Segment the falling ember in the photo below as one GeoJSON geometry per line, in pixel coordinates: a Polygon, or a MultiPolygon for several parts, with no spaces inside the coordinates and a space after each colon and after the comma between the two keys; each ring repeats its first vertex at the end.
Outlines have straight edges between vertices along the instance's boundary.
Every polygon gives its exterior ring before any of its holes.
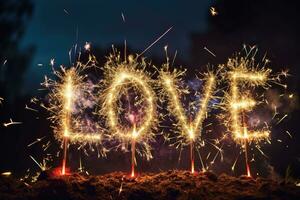
{"type": "Polygon", "coordinates": [[[2,172],[1,175],[4,176],[10,176],[12,173],[9,171],[5,172],[2,172]]]}
{"type": "MultiPolygon", "coordinates": [[[[163,86],[163,90],[169,98],[169,102],[170,108],[172,112],[176,117],[180,128],[180,135],[185,138],[185,139],[190,146],[190,154],[191,168],[191,172],[194,173],[194,144],[197,139],[199,139],[202,131],[202,125],[207,113],[208,103],[212,97],[214,89],[216,84],[215,77],[211,72],[205,75],[206,84],[204,87],[204,95],[202,99],[197,106],[199,110],[195,117],[193,121],[189,120],[190,117],[186,117],[185,111],[180,100],[180,94],[183,93],[178,87],[176,83],[178,82],[178,77],[184,73],[182,72],[177,73],[175,69],[173,73],[166,71],[160,71],[160,77],[161,83],[163,86]]],[[[167,68],[168,70],[168,66],[164,66],[167,68]]]]}
{"type": "Polygon", "coordinates": [[[25,103],[25,108],[26,110],[30,110],[36,112],[38,112],[38,110],[31,108],[26,104],[25,103]]]}
{"type": "Polygon", "coordinates": [[[55,63],[55,59],[53,58],[51,59],[50,60],[50,66],[52,66],[53,67],[55,63]]]}
{"type": "Polygon", "coordinates": [[[151,80],[148,74],[143,71],[146,64],[144,61],[140,63],[135,60],[130,55],[128,64],[127,61],[122,62],[119,60],[119,56],[113,56],[112,54],[105,67],[107,89],[104,96],[103,113],[106,117],[108,126],[110,128],[112,136],[122,143],[131,143],[131,176],[135,177],[135,165],[136,163],[135,154],[138,143],[142,149],[141,154],[144,154],[147,158],[148,161],[151,157],[149,142],[153,140],[154,134],[152,131],[157,121],[156,117],[156,107],[155,100],[156,102],[155,94],[151,87],[151,80]],[[128,121],[130,122],[130,126],[122,124],[121,116],[122,109],[118,104],[120,98],[124,91],[133,90],[135,94],[139,93],[142,99],[137,101],[137,95],[134,99],[134,106],[140,108],[137,115],[132,113],[130,102],[127,102],[128,109],[128,113],[124,113],[128,116],[128,121]]]}
{"type": "Polygon", "coordinates": [[[14,121],[10,118],[9,122],[5,123],[3,123],[3,126],[6,127],[13,125],[18,125],[23,123],[21,122],[16,122],[14,121]]]}
{"type": "Polygon", "coordinates": [[[84,48],[86,51],[90,51],[91,45],[91,43],[87,42],[86,42],[84,46],[84,48]]]}
{"type": "Polygon", "coordinates": [[[216,54],[214,53],[206,47],[204,47],[204,51],[205,50],[213,56],[216,57],[216,54]]]}
{"type": "Polygon", "coordinates": [[[41,138],[38,138],[34,141],[31,143],[26,146],[29,147],[37,143],[42,141],[46,136],[45,136],[41,138]]]}
{"type": "Polygon", "coordinates": [[[218,15],[218,13],[215,8],[216,7],[211,7],[210,10],[211,15],[214,16],[218,15]]]}

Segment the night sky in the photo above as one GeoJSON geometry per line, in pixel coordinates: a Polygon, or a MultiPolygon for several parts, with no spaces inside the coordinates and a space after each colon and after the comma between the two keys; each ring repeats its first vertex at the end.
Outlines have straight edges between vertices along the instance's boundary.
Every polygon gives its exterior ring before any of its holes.
{"type": "Polygon", "coordinates": [[[22,43],[23,46],[34,45],[36,50],[29,69],[25,77],[24,87],[26,92],[32,92],[30,88],[38,87],[38,83],[43,79],[49,65],[50,59],[55,58],[56,65],[63,64],[68,64],[68,53],[72,46],[76,44],[83,46],[85,42],[90,42],[94,45],[104,48],[110,48],[112,44],[123,44],[126,38],[129,47],[140,50],[143,50],[161,34],[170,27],[174,27],[171,32],[149,51],[152,54],[159,55],[163,54],[163,46],[168,44],[170,48],[178,50],[178,55],[184,58],[188,58],[188,53],[190,45],[189,37],[191,32],[204,32],[207,28],[207,18],[209,14],[209,5],[215,2],[208,0],[200,1],[194,0],[187,3],[184,1],[162,1],[158,0],[150,1],[105,1],[89,0],[85,1],[77,0],[70,0],[66,1],[56,0],[49,1],[45,0],[34,0],[34,12],[32,18],[28,23],[22,43]],[[45,67],[39,67],[40,62],[45,67]],[[122,13],[125,19],[123,23],[122,13]]]}

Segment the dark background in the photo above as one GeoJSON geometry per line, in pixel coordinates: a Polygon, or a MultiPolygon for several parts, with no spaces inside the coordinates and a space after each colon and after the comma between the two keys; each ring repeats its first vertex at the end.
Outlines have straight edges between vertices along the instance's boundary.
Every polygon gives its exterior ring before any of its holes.
{"type": "MultiPolygon", "coordinates": [[[[190,72],[206,70],[206,64],[218,65],[226,62],[227,58],[242,49],[243,44],[258,46],[261,55],[267,54],[271,62],[270,67],[276,72],[289,68],[291,76],[287,80],[289,86],[287,91],[295,94],[293,105],[282,110],[289,115],[282,123],[272,129],[272,145],[264,145],[264,150],[268,158],[260,158],[256,162],[254,171],[263,174],[285,176],[290,165],[292,176],[299,177],[300,173],[300,166],[298,125],[300,117],[298,107],[299,103],[298,96],[300,88],[299,79],[299,17],[298,4],[294,1],[254,0],[224,1],[121,1],[61,1],[57,0],[47,1],[8,0],[0,2],[0,97],[5,98],[0,108],[0,171],[11,171],[18,175],[23,175],[29,167],[32,171],[39,169],[29,157],[30,154],[40,162],[45,154],[41,149],[44,142],[29,148],[26,146],[38,137],[46,136],[46,141],[51,140],[51,147],[53,152],[59,151],[59,144],[53,139],[47,112],[35,106],[40,112],[36,113],[25,109],[25,104],[30,105],[30,100],[34,95],[42,99],[46,93],[38,90],[44,76],[50,74],[49,60],[54,58],[57,66],[70,64],[68,52],[76,43],[81,48],[86,41],[91,42],[93,51],[103,64],[112,44],[123,48],[125,38],[131,52],[137,53],[141,52],[153,41],[169,27],[174,27],[167,35],[144,55],[150,58],[157,66],[165,61],[164,46],[168,45],[171,56],[178,50],[176,65],[184,65],[190,72]],[[2,124],[11,118],[24,124],[5,128],[2,124]],[[218,15],[212,16],[209,10],[211,6],[215,7],[218,15]],[[216,54],[215,58],[203,48],[206,47],[216,54]],[[286,129],[293,135],[292,139],[285,133],[286,129]],[[125,23],[122,18],[122,12],[125,18],[125,23]],[[282,142],[276,142],[279,138],[282,142]]],[[[178,153],[159,140],[154,146],[154,158],[151,162],[139,161],[138,169],[142,171],[155,171],[173,169],[186,169],[188,165],[188,154],[184,151],[180,162],[178,162],[178,153]]],[[[111,152],[107,158],[96,159],[96,155],[82,158],[87,170],[93,173],[101,173],[119,170],[125,171],[129,170],[129,154],[111,152]]],[[[218,173],[224,172],[231,173],[230,168],[238,152],[238,148],[231,144],[230,148],[224,152],[225,160],[216,162],[211,169],[218,173]],[[235,147],[235,151],[229,150],[235,147]]],[[[70,154],[72,170],[78,168],[79,153],[74,151],[70,154]]],[[[238,164],[236,175],[245,170],[241,160],[238,164]]],[[[58,165],[59,158],[55,158],[52,166],[58,165]]],[[[200,165],[198,160],[196,164],[198,171],[200,165]]]]}

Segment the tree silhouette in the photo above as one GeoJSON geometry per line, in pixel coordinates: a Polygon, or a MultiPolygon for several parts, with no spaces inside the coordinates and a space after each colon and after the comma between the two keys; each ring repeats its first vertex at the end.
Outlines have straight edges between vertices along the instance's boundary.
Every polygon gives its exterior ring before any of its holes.
{"type": "Polygon", "coordinates": [[[24,49],[20,49],[20,42],[23,35],[25,29],[26,23],[31,16],[33,9],[32,3],[28,0],[6,0],[4,1],[0,1],[0,63],[0,95],[6,98],[11,103],[13,103],[16,97],[20,94],[20,90],[22,83],[24,73],[28,67],[28,65],[34,51],[34,47],[30,46],[24,49]]]}

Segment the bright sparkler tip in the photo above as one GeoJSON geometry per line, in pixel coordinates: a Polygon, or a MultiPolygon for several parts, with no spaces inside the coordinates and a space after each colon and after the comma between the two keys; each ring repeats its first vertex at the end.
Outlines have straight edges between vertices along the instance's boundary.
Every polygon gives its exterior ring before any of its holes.
{"type": "Polygon", "coordinates": [[[135,173],[136,172],[132,171],[130,176],[133,178],[135,177],[135,173]]]}
{"type": "Polygon", "coordinates": [[[190,140],[194,141],[193,140],[195,139],[195,135],[193,130],[189,130],[188,133],[190,140]]]}
{"type": "Polygon", "coordinates": [[[133,140],[134,139],[138,138],[139,134],[138,131],[134,130],[133,129],[132,136],[133,140]]]}
{"type": "Polygon", "coordinates": [[[70,168],[65,168],[64,171],[62,167],[56,167],[58,168],[54,168],[51,172],[51,175],[54,177],[66,176],[71,175],[70,168]]]}

